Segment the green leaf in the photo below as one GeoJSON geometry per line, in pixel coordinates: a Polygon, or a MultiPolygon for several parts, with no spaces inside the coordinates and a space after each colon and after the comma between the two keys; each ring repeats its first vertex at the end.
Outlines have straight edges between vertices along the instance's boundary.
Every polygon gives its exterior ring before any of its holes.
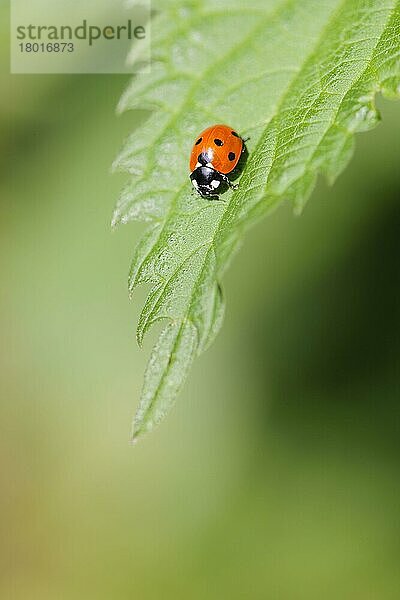
{"type": "Polygon", "coordinates": [[[134,423],[133,438],[152,428],[168,411],[180,389],[195,357],[211,344],[220,327],[225,309],[219,281],[246,229],[286,198],[300,212],[321,172],[332,182],[352,155],[354,133],[372,128],[380,118],[373,102],[377,91],[396,98],[400,88],[400,3],[393,0],[305,0],[262,0],[244,3],[240,0],[192,0],[182,8],[181,3],[165,2],[153,22],[153,62],[151,74],[135,77],[121,99],[120,110],[143,108],[153,111],[143,126],[128,139],[114,166],[133,175],[119,199],[113,218],[114,225],[136,219],[147,221],[150,227],[135,250],[129,281],[131,294],[138,285],[149,284],[151,288],[140,317],[137,336],[140,345],[152,324],[165,319],[167,324],[154,349],[147,369],[141,401],[134,423]],[[249,156],[236,191],[229,191],[218,201],[208,201],[192,193],[188,173],[188,158],[194,138],[205,126],[222,121],[248,137],[249,156]]]}

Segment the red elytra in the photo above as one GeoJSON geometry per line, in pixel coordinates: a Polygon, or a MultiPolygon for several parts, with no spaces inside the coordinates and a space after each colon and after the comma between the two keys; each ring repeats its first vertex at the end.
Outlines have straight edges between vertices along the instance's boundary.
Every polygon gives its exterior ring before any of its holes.
{"type": "Polygon", "coordinates": [[[199,154],[207,154],[208,161],[217,172],[227,174],[231,172],[236,166],[243,150],[243,140],[234,129],[226,125],[221,124],[217,124],[207,128],[199,134],[193,147],[190,157],[190,169],[192,173],[195,169],[198,161],[199,154]]]}

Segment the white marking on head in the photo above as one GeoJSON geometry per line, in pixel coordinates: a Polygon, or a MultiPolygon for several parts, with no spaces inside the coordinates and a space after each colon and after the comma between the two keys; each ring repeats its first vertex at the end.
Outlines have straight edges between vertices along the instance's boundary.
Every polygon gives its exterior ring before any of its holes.
{"type": "Polygon", "coordinates": [[[209,162],[205,164],[207,165],[206,166],[212,169],[214,168],[212,163],[210,162],[209,162]]]}
{"type": "Polygon", "coordinates": [[[211,186],[215,189],[220,185],[220,181],[218,180],[212,180],[211,182],[211,186]]]}
{"type": "Polygon", "coordinates": [[[196,180],[194,178],[192,181],[193,186],[197,189],[198,188],[198,184],[196,180]]]}
{"type": "Polygon", "coordinates": [[[195,166],[195,169],[201,166],[201,163],[197,162],[195,166]]]}

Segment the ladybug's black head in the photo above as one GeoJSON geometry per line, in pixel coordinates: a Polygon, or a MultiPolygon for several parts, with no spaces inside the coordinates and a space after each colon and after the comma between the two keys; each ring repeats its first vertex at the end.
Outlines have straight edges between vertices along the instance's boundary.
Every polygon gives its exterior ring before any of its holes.
{"type": "Polygon", "coordinates": [[[194,187],[200,195],[207,197],[217,197],[222,190],[222,188],[226,186],[224,177],[217,171],[211,167],[199,166],[191,173],[190,178],[194,187]]]}

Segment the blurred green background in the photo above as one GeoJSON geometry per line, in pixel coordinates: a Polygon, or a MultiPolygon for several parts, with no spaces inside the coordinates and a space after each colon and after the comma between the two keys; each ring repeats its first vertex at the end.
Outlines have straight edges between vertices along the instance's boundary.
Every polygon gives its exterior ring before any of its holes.
{"type": "Polygon", "coordinates": [[[125,136],[145,118],[144,113],[130,113],[117,119],[113,111],[128,79],[118,76],[8,76],[6,20],[2,19],[0,103],[2,293],[0,298],[1,492],[0,598],[16,600],[137,600],[170,599],[395,600],[400,595],[400,478],[399,341],[400,107],[379,99],[384,122],[374,131],[358,136],[355,158],[331,190],[322,180],[300,219],[285,205],[250,233],[224,282],[228,306],[225,324],[214,346],[196,364],[178,404],[164,424],[133,447],[128,446],[130,423],[138,398],[151,339],[143,352],[136,348],[134,332],[142,296],[129,303],[126,283],[130,257],[143,225],[129,225],[112,234],[109,226],[113,205],[126,177],[108,173],[125,136]]]}

